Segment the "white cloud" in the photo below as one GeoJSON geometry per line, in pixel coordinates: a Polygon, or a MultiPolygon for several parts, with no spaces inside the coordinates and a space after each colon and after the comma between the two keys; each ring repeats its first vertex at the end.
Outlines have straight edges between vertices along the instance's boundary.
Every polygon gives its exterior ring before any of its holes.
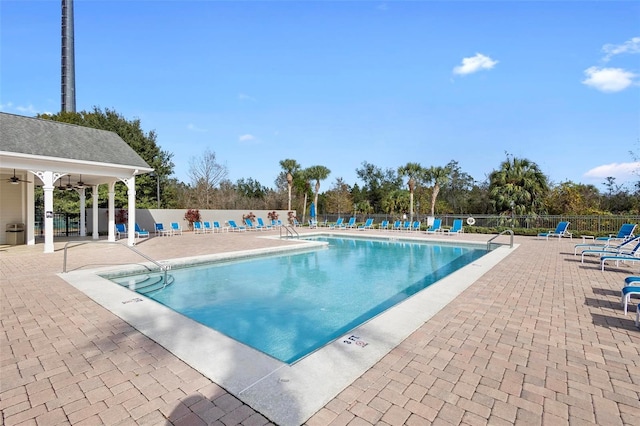
{"type": "Polygon", "coordinates": [[[253,135],[249,134],[246,134],[239,136],[238,140],[240,141],[238,142],[248,142],[255,141],[256,139],[253,135]]]}
{"type": "Polygon", "coordinates": [[[606,54],[602,61],[606,62],[609,61],[613,56],[626,53],[633,54],[640,53],[640,37],[634,37],[620,45],[606,44],[602,49],[605,54],[606,54]]]}
{"type": "Polygon", "coordinates": [[[589,178],[598,178],[603,179],[611,176],[621,180],[626,180],[631,179],[634,175],[640,173],[640,162],[632,162],[628,163],[614,163],[602,165],[591,169],[584,174],[584,177],[589,178]]]}
{"type": "Polygon", "coordinates": [[[630,72],[620,68],[601,68],[593,66],[584,71],[587,77],[582,83],[603,92],[619,92],[631,86],[636,75],[630,72]]]}
{"type": "Polygon", "coordinates": [[[199,128],[195,125],[191,123],[190,122],[187,126],[187,130],[195,132],[207,132],[207,129],[199,128]]]}
{"type": "Polygon", "coordinates": [[[498,62],[482,54],[478,53],[472,57],[463,58],[461,66],[456,66],[453,70],[454,74],[465,75],[473,73],[484,70],[492,69],[498,62]]]}

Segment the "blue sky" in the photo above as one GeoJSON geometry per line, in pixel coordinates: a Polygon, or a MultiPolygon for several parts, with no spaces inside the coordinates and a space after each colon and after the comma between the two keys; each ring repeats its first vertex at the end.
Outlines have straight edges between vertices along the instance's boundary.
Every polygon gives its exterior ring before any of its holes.
{"type": "MultiPolygon", "coordinates": [[[[640,2],[634,1],[303,1],[125,1],[75,0],[76,110],[114,109],[128,119],[140,118],[144,131],[155,130],[160,148],[173,153],[176,177],[188,183],[189,163],[207,150],[215,152],[218,161],[228,167],[230,180],[251,177],[272,188],[282,159],[293,158],[303,166],[324,165],[332,171],[320,190],[327,190],[339,176],[351,185],[358,182],[356,171],[365,160],[382,168],[396,168],[412,161],[425,166],[443,166],[455,159],[463,170],[480,182],[506,158],[505,153],[535,161],[554,184],[568,180],[600,186],[607,176],[615,176],[619,184],[637,181],[640,167],[629,152],[640,154],[640,2]]],[[[60,0],[0,0],[0,111],[30,116],[60,111],[60,0]]]]}

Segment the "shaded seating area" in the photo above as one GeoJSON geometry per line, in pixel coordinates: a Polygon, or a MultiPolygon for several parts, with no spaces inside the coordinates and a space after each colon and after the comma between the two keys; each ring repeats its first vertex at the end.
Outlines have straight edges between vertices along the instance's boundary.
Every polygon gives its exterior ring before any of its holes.
{"type": "Polygon", "coordinates": [[[539,238],[545,237],[548,241],[549,237],[558,237],[559,239],[563,237],[568,237],[572,240],[572,233],[567,230],[571,222],[565,221],[561,221],[557,226],[555,230],[551,230],[547,232],[540,233],[536,236],[539,238]]]}

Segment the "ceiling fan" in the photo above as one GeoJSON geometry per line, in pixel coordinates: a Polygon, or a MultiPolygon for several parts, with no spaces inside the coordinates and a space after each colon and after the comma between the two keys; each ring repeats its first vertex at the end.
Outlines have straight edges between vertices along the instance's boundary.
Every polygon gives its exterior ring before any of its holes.
{"type": "Polygon", "coordinates": [[[32,183],[29,181],[21,179],[18,177],[16,175],[15,168],[14,171],[13,176],[8,179],[8,182],[12,184],[18,184],[22,182],[27,183],[32,183]]]}

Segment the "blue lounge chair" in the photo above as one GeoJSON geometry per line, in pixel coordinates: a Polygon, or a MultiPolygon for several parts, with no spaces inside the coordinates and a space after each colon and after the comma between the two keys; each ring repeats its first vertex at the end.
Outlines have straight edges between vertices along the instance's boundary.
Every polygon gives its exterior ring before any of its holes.
{"type": "Polygon", "coordinates": [[[163,223],[155,223],[155,235],[158,236],[171,236],[173,232],[169,229],[165,229],[163,223]]]}
{"type": "Polygon", "coordinates": [[[219,221],[214,221],[213,224],[213,230],[214,234],[216,232],[222,233],[223,232],[227,232],[229,228],[226,226],[224,226],[224,227],[220,225],[219,221]]]}
{"type": "Polygon", "coordinates": [[[613,240],[623,241],[634,237],[634,232],[637,225],[635,224],[627,223],[622,225],[617,235],[611,234],[607,237],[599,237],[595,238],[595,241],[602,241],[607,243],[613,240]]]}
{"type": "Polygon", "coordinates": [[[402,230],[405,231],[409,232],[411,229],[411,225],[413,224],[409,221],[404,221],[403,225],[402,226],[402,230]]]}
{"type": "Polygon", "coordinates": [[[365,223],[359,226],[358,225],[358,230],[363,230],[372,229],[374,220],[373,218],[368,218],[365,222],[365,223]]]}
{"type": "Polygon", "coordinates": [[[581,263],[585,263],[584,262],[585,255],[595,255],[600,256],[622,254],[626,254],[631,251],[633,247],[636,243],[640,242],[640,237],[634,237],[634,238],[623,242],[617,245],[605,247],[606,246],[601,246],[597,248],[583,250],[581,254],[581,263]]]}
{"type": "Polygon", "coordinates": [[[421,226],[421,222],[419,221],[415,221],[412,223],[411,230],[414,231],[419,231],[421,226]]]}
{"type": "Polygon", "coordinates": [[[203,234],[205,233],[204,228],[202,222],[198,221],[194,222],[193,223],[194,234],[203,234]]]}
{"type": "Polygon", "coordinates": [[[142,230],[136,222],[135,225],[135,235],[139,238],[147,238],[150,236],[149,231],[143,229],[142,230]]]}
{"type": "Polygon", "coordinates": [[[398,231],[402,229],[402,222],[400,220],[396,220],[393,225],[392,228],[392,230],[398,230],[398,231]]]}
{"type": "Polygon", "coordinates": [[[355,217],[351,217],[345,227],[348,228],[355,228],[356,226],[356,219],[355,217]]]}
{"type": "Polygon", "coordinates": [[[274,226],[265,224],[262,218],[257,218],[258,225],[261,227],[265,230],[269,230],[273,228],[273,227],[274,226]]]}
{"type": "Polygon", "coordinates": [[[242,226],[238,226],[234,220],[230,220],[228,221],[230,228],[230,230],[234,232],[241,232],[246,230],[246,227],[242,226]]]}
{"type": "Polygon", "coordinates": [[[252,220],[248,218],[245,218],[244,221],[247,229],[253,231],[263,230],[260,228],[259,228],[257,224],[254,224],[252,220]]]}
{"type": "Polygon", "coordinates": [[[628,304],[631,300],[631,295],[640,295],[640,285],[631,285],[636,283],[640,284],[640,276],[630,276],[625,279],[625,285],[621,292],[621,303],[624,307],[624,311],[625,315],[627,314],[628,304]]]}
{"type": "Polygon", "coordinates": [[[433,223],[426,231],[427,234],[442,232],[441,223],[441,219],[437,218],[435,218],[433,223]]]}
{"type": "Polygon", "coordinates": [[[211,222],[207,221],[204,221],[203,224],[203,229],[205,233],[211,233],[213,232],[213,228],[212,227],[211,222]]]}
{"type": "MultiPolygon", "coordinates": [[[[638,241],[631,251],[623,253],[604,255],[600,258],[601,266],[601,270],[604,271],[606,262],[611,261],[615,262],[615,266],[619,266],[620,262],[631,263],[640,262],[640,241],[638,241]]],[[[636,241],[636,239],[633,240],[636,241]]]]}
{"type": "Polygon", "coordinates": [[[129,236],[128,235],[128,233],[126,229],[126,225],[122,223],[120,224],[115,224],[116,239],[129,236]]]}
{"type": "Polygon", "coordinates": [[[463,220],[461,219],[455,219],[451,228],[449,229],[443,229],[443,232],[447,234],[447,235],[463,233],[464,229],[463,228],[463,220]]]}
{"type": "Polygon", "coordinates": [[[330,229],[336,229],[334,228],[341,229],[345,227],[345,226],[343,222],[345,220],[341,217],[339,217],[335,223],[329,226],[330,229]]]}
{"type": "Polygon", "coordinates": [[[389,222],[388,220],[384,220],[378,225],[378,229],[383,229],[387,230],[389,227],[389,222]]]}
{"type": "Polygon", "coordinates": [[[549,237],[558,237],[559,240],[563,237],[568,237],[572,240],[572,233],[569,232],[568,229],[570,222],[566,221],[561,221],[557,226],[555,230],[551,230],[547,232],[540,233],[536,236],[539,238],[544,237],[548,240],[549,237]]]}
{"type": "Polygon", "coordinates": [[[635,224],[623,224],[617,235],[611,234],[606,237],[599,237],[595,238],[593,243],[588,243],[576,244],[574,247],[574,255],[576,255],[578,249],[586,250],[591,249],[599,249],[613,246],[616,243],[620,244],[630,239],[634,238],[635,224]]]}

